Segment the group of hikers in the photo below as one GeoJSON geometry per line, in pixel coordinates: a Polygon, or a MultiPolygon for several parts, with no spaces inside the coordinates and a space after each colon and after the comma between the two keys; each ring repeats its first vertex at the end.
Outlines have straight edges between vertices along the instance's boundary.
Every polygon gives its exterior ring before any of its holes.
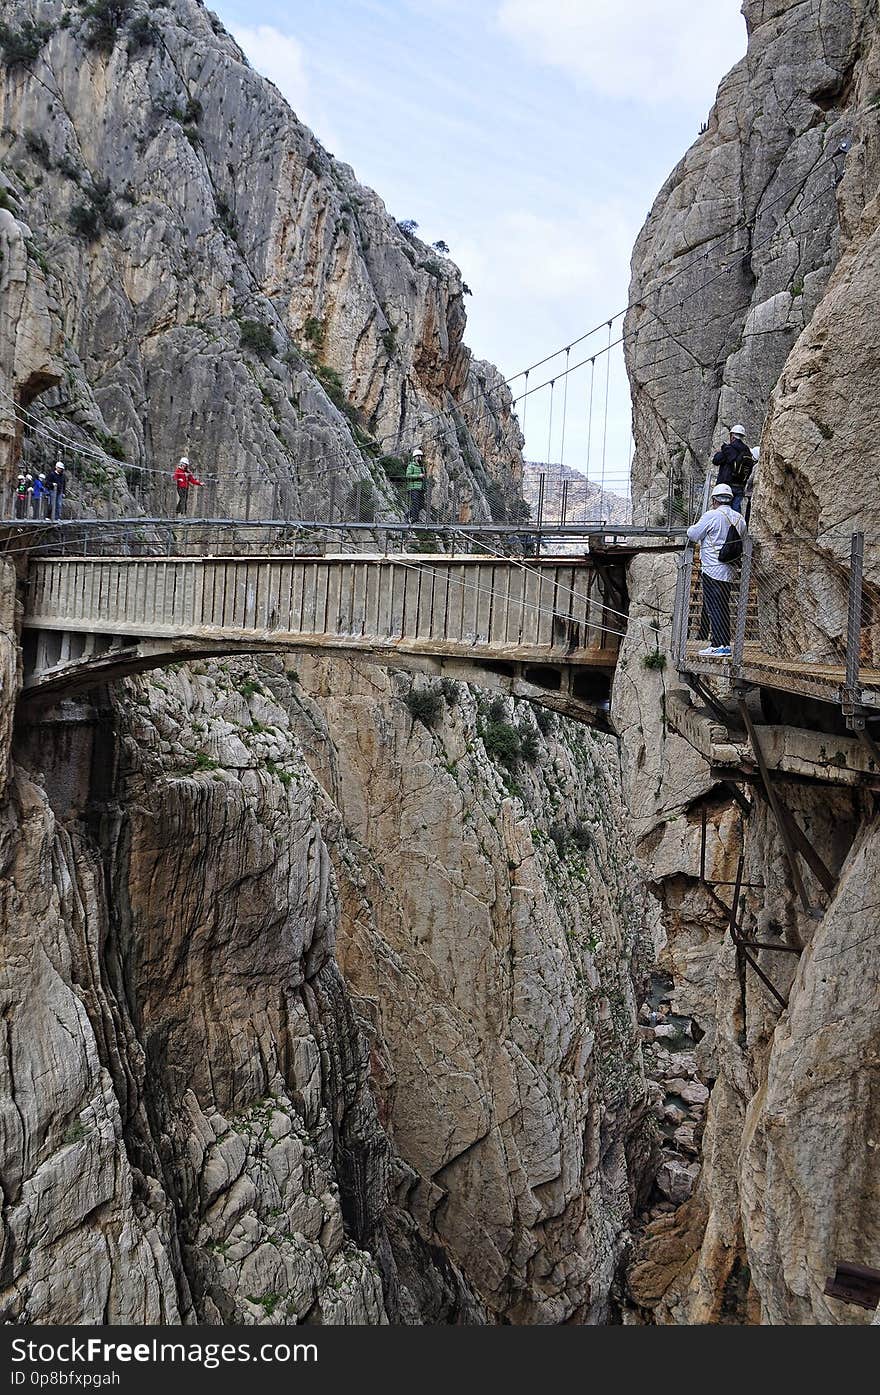
{"type": "Polygon", "coordinates": [[[731,428],[729,439],[713,457],[713,463],[718,469],[717,481],[710,494],[709,509],[686,531],[689,541],[699,543],[703,601],[698,640],[711,640],[709,645],[698,652],[701,657],[731,655],[730,594],[735,575],[734,564],[742,552],[742,541],[746,532],[753,470],[759,455],[758,448],[750,449],[746,443],[744,426],[737,424],[731,428]]]}
{"type": "MultiPolygon", "coordinates": [[[[14,518],[19,519],[46,519],[57,520],[61,519],[66,483],[66,471],[63,462],[57,461],[51,469],[42,474],[19,473],[14,494],[14,518]]],[[[418,447],[413,450],[406,468],[404,483],[410,522],[417,521],[425,502],[427,478],[423,463],[423,451],[418,447]]],[[[172,475],[177,495],[176,516],[187,515],[190,492],[204,483],[193,474],[188,456],[183,455],[172,475]]]]}
{"type": "Polygon", "coordinates": [[[35,476],[30,473],[19,473],[14,493],[14,518],[19,519],[31,518],[36,519],[46,518],[57,520],[61,518],[66,484],[66,471],[63,462],[57,461],[51,469],[35,476]]]}

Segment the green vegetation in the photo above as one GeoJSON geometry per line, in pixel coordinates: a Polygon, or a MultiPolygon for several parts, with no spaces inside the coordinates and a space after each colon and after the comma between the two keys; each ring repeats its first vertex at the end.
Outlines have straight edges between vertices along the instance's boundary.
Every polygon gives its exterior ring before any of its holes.
{"type": "Polygon", "coordinates": [[[440,678],[440,688],[443,698],[450,708],[456,705],[460,696],[460,686],[457,681],[447,676],[440,678]]]}
{"type": "Polygon", "coordinates": [[[389,326],[380,334],[380,341],[388,357],[392,357],[396,351],[397,347],[397,337],[395,329],[389,326]]]}
{"type": "Polygon", "coordinates": [[[69,222],[74,232],[86,241],[90,242],[96,240],[100,234],[101,228],[100,220],[97,212],[91,204],[85,203],[75,203],[69,214],[69,222]]]}
{"type": "Polygon", "coordinates": [[[645,669],[657,671],[661,671],[665,669],[667,661],[666,656],[657,649],[643,656],[642,660],[642,664],[645,669]]]}
{"type": "Polygon", "coordinates": [[[390,481],[399,482],[405,481],[407,461],[402,457],[389,454],[379,456],[378,463],[390,481]]]}
{"type": "Polygon", "coordinates": [[[397,227],[407,238],[411,238],[418,229],[419,225],[415,220],[409,219],[397,220],[397,227]]]}
{"type": "Polygon", "coordinates": [[[161,31],[153,19],[147,15],[138,15],[133,19],[128,27],[128,39],[127,46],[130,54],[134,53],[144,47],[149,47],[158,42],[161,36],[161,31]]]}
{"type": "Polygon", "coordinates": [[[53,32],[53,24],[46,22],[37,22],[26,18],[18,29],[4,23],[0,23],[0,49],[4,62],[10,66],[32,62],[37,58],[42,48],[53,32]]]}
{"type": "Polygon", "coordinates": [[[127,457],[124,445],[118,436],[112,433],[96,430],[94,436],[97,443],[105,453],[120,461],[125,461],[127,457]]]}
{"type": "Polygon", "coordinates": [[[210,771],[218,768],[218,761],[200,751],[195,758],[192,767],[192,772],[201,771],[210,771]]]}
{"type": "Polygon", "coordinates": [[[50,273],[50,266],[48,260],[40,247],[30,238],[25,238],[25,245],[28,256],[37,264],[44,275],[48,276],[50,273]]]}
{"type": "Polygon", "coordinates": [[[413,688],[406,696],[404,700],[413,721],[420,721],[429,728],[437,725],[443,713],[444,706],[442,694],[426,689],[418,690],[413,688]]]}
{"type": "Polygon", "coordinates": [[[532,765],[537,762],[540,752],[540,746],[537,733],[532,728],[522,725],[519,729],[520,749],[520,758],[528,764],[532,765]]]}
{"type": "Polygon", "coordinates": [[[293,779],[292,773],[281,767],[271,759],[265,760],[265,767],[268,773],[279,780],[282,785],[286,788],[290,785],[293,779]]]}
{"type": "Polygon", "coordinates": [[[99,180],[93,182],[85,191],[85,200],[74,205],[69,216],[70,223],[76,233],[87,241],[94,241],[103,229],[118,231],[124,227],[124,219],[116,212],[109,180],[99,180]]]}
{"type": "Polygon", "coordinates": [[[217,197],[216,204],[219,224],[224,233],[233,241],[237,240],[238,232],[237,224],[233,213],[228,203],[221,197],[217,197]]]}
{"type": "Polygon", "coordinates": [[[326,335],[327,326],[325,321],[314,316],[309,316],[303,326],[303,335],[306,341],[312,345],[318,355],[323,351],[326,335]]]}
{"type": "Polygon", "coordinates": [[[536,707],[534,715],[538,728],[542,735],[547,736],[553,734],[556,729],[556,714],[552,711],[542,707],[536,707]]]}
{"type": "Polygon", "coordinates": [[[261,694],[263,690],[262,686],[257,682],[251,679],[247,678],[242,680],[237,689],[241,696],[247,699],[256,694],[261,694]]]}
{"type": "Polygon", "coordinates": [[[549,837],[553,843],[560,858],[564,859],[573,853],[582,855],[588,852],[593,844],[593,835],[588,826],[582,823],[577,823],[569,828],[562,824],[552,824],[548,831],[549,837]]]}
{"type": "Polygon", "coordinates": [[[32,130],[27,130],[24,134],[24,140],[29,153],[47,169],[51,167],[51,161],[48,143],[44,136],[32,130]]]}
{"type": "Polygon", "coordinates": [[[87,40],[89,46],[106,51],[112,50],[120,33],[129,17],[131,9],[131,0],[93,0],[83,8],[84,17],[89,21],[87,40]]]}
{"type": "Polygon", "coordinates": [[[513,763],[519,756],[521,751],[521,741],[518,729],[506,722],[490,720],[483,729],[481,734],[484,746],[490,757],[505,764],[513,763]]]}
{"type": "Polygon", "coordinates": [[[245,319],[240,322],[240,343],[242,348],[255,354],[264,359],[275,352],[275,340],[272,331],[265,325],[258,321],[251,319],[245,319]]]}
{"type": "Polygon", "coordinates": [[[57,160],[57,169],[63,174],[75,183],[79,184],[82,176],[82,171],[75,161],[66,153],[57,160]]]}

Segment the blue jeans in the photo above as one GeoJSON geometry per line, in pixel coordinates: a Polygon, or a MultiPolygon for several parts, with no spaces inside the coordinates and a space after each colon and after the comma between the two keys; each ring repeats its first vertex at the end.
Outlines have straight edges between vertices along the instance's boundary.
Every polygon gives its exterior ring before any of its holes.
{"type": "Polygon", "coordinates": [[[734,492],[733,498],[730,504],[730,507],[737,512],[741,514],[743,513],[744,492],[740,491],[741,492],[734,492]]]}

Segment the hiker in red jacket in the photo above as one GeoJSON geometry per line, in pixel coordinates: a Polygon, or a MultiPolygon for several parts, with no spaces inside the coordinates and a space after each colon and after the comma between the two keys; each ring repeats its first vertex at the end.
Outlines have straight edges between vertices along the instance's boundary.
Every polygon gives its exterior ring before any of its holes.
{"type": "Polygon", "coordinates": [[[174,479],[177,489],[177,500],[176,515],[184,515],[187,511],[188,490],[193,487],[201,486],[202,482],[195,477],[190,470],[188,457],[184,456],[180,460],[177,468],[174,473],[174,479]]]}

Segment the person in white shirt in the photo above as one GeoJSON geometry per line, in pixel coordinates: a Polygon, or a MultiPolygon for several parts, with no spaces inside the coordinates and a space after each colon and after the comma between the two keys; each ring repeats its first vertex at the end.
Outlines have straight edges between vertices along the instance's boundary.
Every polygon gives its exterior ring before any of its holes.
{"type": "Polygon", "coordinates": [[[729,655],[731,651],[730,638],[730,591],[735,572],[732,565],[719,559],[719,552],[727,538],[730,527],[734,527],[741,537],[746,533],[746,522],[742,515],[731,507],[734,492],[728,484],[721,484],[712,489],[709,508],[696,523],[687,529],[687,536],[691,541],[700,545],[703,603],[701,623],[698,638],[705,639],[711,635],[712,645],[699,651],[701,656],[729,655]]]}

